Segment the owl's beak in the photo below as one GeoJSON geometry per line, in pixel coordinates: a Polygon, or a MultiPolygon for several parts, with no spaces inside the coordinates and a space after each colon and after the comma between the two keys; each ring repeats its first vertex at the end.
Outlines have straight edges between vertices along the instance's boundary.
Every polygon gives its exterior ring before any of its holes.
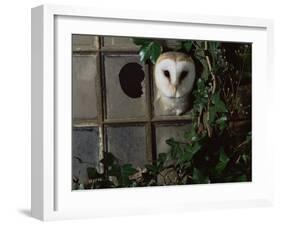
{"type": "Polygon", "coordinates": [[[172,87],[172,91],[175,95],[177,90],[177,85],[173,85],[172,87]]]}

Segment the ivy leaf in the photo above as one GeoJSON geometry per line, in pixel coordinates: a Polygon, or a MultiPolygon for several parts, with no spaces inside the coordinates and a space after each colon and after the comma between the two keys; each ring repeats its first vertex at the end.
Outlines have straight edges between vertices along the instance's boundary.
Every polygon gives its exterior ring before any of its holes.
{"type": "Polygon", "coordinates": [[[142,39],[135,39],[134,41],[136,45],[141,45],[139,52],[140,60],[142,63],[146,63],[146,62],[149,58],[150,60],[154,65],[162,52],[162,46],[157,42],[152,40],[142,39]]]}
{"type": "Polygon", "coordinates": [[[221,174],[223,170],[224,170],[228,163],[230,159],[226,154],[223,149],[224,148],[220,148],[219,162],[215,167],[216,172],[219,174],[221,174]]]}
{"type": "Polygon", "coordinates": [[[226,126],[227,118],[226,116],[224,116],[220,117],[220,118],[216,120],[216,124],[220,127],[219,128],[221,131],[225,129],[227,125],[226,126]]]}
{"type": "Polygon", "coordinates": [[[154,175],[156,175],[158,172],[158,167],[154,165],[148,164],[147,165],[146,163],[145,168],[149,171],[154,175]]]}
{"type": "Polygon", "coordinates": [[[220,95],[220,93],[218,92],[214,94],[212,98],[212,103],[214,104],[216,112],[223,112],[221,113],[227,112],[227,109],[225,103],[221,100],[220,95]]]}
{"type": "Polygon", "coordinates": [[[156,42],[152,42],[151,46],[150,47],[150,59],[153,64],[155,64],[162,51],[162,48],[160,44],[156,42]]]}
{"type": "Polygon", "coordinates": [[[126,164],[122,166],[121,169],[121,173],[125,176],[129,176],[133,175],[139,171],[135,169],[132,165],[133,164],[126,164]]]}
{"type": "Polygon", "coordinates": [[[192,142],[196,142],[200,140],[200,136],[199,138],[194,128],[190,131],[185,133],[184,136],[188,141],[192,142]]]}
{"type": "Polygon", "coordinates": [[[140,57],[140,61],[143,63],[145,63],[150,57],[150,45],[152,44],[148,43],[150,44],[144,44],[140,49],[139,53],[140,57]]]}
{"type": "Polygon", "coordinates": [[[187,149],[186,149],[181,158],[182,159],[179,159],[178,163],[188,162],[193,158],[194,154],[193,152],[187,149]]]}
{"type": "Polygon", "coordinates": [[[179,162],[179,163],[186,162],[190,161],[197,152],[201,149],[201,145],[199,143],[195,143],[192,147],[191,144],[189,147],[188,145],[186,149],[185,149],[183,154],[179,162]]]}
{"type": "Polygon", "coordinates": [[[132,183],[132,181],[128,178],[138,172],[131,164],[126,164],[121,167],[121,183],[122,181],[121,185],[127,187],[131,185],[132,183]]]}
{"type": "Polygon", "coordinates": [[[209,109],[209,123],[212,124],[215,120],[216,114],[217,112],[215,107],[213,106],[212,105],[209,109]]]}
{"type": "Polygon", "coordinates": [[[220,124],[227,121],[227,117],[225,116],[223,116],[218,119],[216,121],[217,124],[220,124]]]}
{"type": "Polygon", "coordinates": [[[158,156],[158,161],[161,161],[159,162],[164,163],[165,162],[167,158],[167,154],[165,153],[160,153],[158,156]]]}
{"type": "Polygon", "coordinates": [[[191,50],[193,44],[192,41],[185,41],[184,43],[183,41],[183,46],[185,50],[189,53],[191,50]]]}
{"type": "Polygon", "coordinates": [[[210,183],[210,180],[208,176],[203,174],[199,169],[195,168],[193,170],[193,174],[192,176],[193,182],[199,184],[210,183]]]}
{"type": "Polygon", "coordinates": [[[170,152],[170,156],[173,158],[171,159],[175,159],[178,155],[178,154],[182,152],[179,142],[176,141],[172,138],[168,139],[167,138],[166,143],[171,147],[170,152]]]}
{"type": "Polygon", "coordinates": [[[174,146],[176,142],[173,138],[168,139],[166,140],[166,144],[168,144],[170,146],[174,146]]]}

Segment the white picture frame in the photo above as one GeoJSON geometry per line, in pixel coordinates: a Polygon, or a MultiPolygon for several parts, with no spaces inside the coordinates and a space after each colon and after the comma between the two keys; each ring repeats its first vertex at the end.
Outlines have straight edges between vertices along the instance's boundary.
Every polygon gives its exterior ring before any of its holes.
{"type": "Polygon", "coordinates": [[[181,211],[201,209],[218,208],[249,207],[271,205],[273,201],[273,179],[267,176],[272,171],[273,155],[266,138],[268,133],[266,123],[268,110],[271,103],[266,101],[271,94],[273,59],[273,24],[271,20],[247,18],[225,17],[174,14],[165,12],[156,14],[149,12],[116,11],[112,9],[103,9],[50,5],[44,5],[32,9],[32,187],[32,204],[31,209],[32,216],[42,220],[49,220],[92,217],[181,211]],[[72,192],[68,177],[71,173],[70,146],[70,132],[71,124],[69,120],[71,100],[70,90],[71,54],[70,37],[72,33],[124,36],[182,38],[188,35],[188,39],[218,40],[231,41],[248,41],[253,42],[253,181],[248,183],[176,186],[129,189],[113,189],[72,192]]]}

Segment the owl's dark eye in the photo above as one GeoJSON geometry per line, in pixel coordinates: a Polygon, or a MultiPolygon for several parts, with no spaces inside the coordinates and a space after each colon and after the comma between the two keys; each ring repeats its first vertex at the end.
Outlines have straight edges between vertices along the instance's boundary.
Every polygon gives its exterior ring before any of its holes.
{"type": "Polygon", "coordinates": [[[186,76],[187,78],[188,72],[189,71],[182,71],[180,75],[180,81],[182,81],[186,76]]]}
{"type": "Polygon", "coordinates": [[[166,78],[170,79],[170,74],[168,70],[164,70],[164,74],[166,78]]]}

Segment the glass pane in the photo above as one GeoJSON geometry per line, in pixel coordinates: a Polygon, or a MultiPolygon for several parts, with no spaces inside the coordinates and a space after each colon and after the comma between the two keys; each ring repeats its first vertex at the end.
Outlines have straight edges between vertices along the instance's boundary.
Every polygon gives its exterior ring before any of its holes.
{"type": "Polygon", "coordinates": [[[131,126],[127,127],[109,127],[106,129],[107,133],[107,142],[108,152],[112,153],[119,159],[121,164],[131,164],[135,166],[135,167],[139,166],[143,166],[146,162],[147,158],[146,157],[146,134],[145,127],[141,126],[131,126]]]}
{"type": "Polygon", "coordinates": [[[104,64],[105,64],[106,95],[107,118],[112,119],[118,119],[123,118],[123,119],[144,117],[146,112],[145,81],[144,83],[145,76],[145,72],[142,65],[140,64],[138,55],[133,55],[131,56],[127,55],[115,56],[109,55],[111,56],[105,56],[104,64]]]}
{"type": "Polygon", "coordinates": [[[97,110],[96,103],[97,105],[96,90],[96,79],[97,71],[96,66],[97,55],[74,55],[73,58],[73,115],[74,119],[95,119],[97,116],[97,110]]]}
{"type": "Polygon", "coordinates": [[[88,183],[87,167],[97,167],[99,160],[99,131],[98,127],[90,127],[88,128],[74,128],[72,135],[72,173],[73,177],[79,179],[79,183],[88,183]]]}
{"type": "Polygon", "coordinates": [[[187,124],[181,124],[183,123],[179,124],[163,125],[158,125],[155,127],[156,139],[156,143],[157,155],[160,153],[164,153],[169,151],[170,150],[170,146],[166,144],[166,140],[172,138],[173,138],[178,141],[182,142],[186,141],[184,139],[184,133],[190,130],[192,126],[192,124],[191,123],[187,124]]]}
{"type": "Polygon", "coordinates": [[[97,50],[98,48],[98,36],[86,35],[73,35],[72,38],[73,47],[73,51],[90,51],[97,50]]]}
{"type": "MultiPolygon", "coordinates": [[[[157,157],[159,153],[164,153],[169,151],[170,150],[170,146],[166,144],[166,140],[172,138],[173,138],[177,141],[181,142],[185,142],[184,135],[184,133],[190,130],[192,126],[191,122],[190,124],[176,124],[156,126],[155,130],[156,134],[156,141],[157,157]]],[[[166,170],[162,172],[162,175],[166,175],[164,177],[159,175],[157,178],[157,181],[158,185],[171,185],[176,183],[176,172],[172,170],[166,170]]]]}
{"type": "Polygon", "coordinates": [[[133,42],[131,38],[121,37],[104,37],[104,41],[103,45],[106,47],[108,47],[118,49],[127,49],[125,50],[132,49],[136,50],[139,48],[133,42]]]}

